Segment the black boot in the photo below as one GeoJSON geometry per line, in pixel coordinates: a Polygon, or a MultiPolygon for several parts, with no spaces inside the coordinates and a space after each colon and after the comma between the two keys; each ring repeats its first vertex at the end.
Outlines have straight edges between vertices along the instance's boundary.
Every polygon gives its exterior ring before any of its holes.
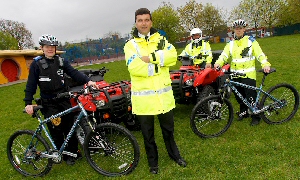
{"type": "Polygon", "coordinates": [[[260,118],[258,115],[253,115],[251,116],[252,120],[250,124],[252,126],[258,125],[259,124],[261,119],[260,118]]]}

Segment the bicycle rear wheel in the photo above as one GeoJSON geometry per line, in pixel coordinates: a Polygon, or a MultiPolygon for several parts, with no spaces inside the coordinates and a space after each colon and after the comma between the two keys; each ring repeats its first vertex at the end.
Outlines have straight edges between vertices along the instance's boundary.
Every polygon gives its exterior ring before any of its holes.
{"type": "Polygon", "coordinates": [[[131,133],[131,132],[120,125],[112,123],[102,123],[96,126],[95,130],[87,134],[84,145],[84,149],[87,160],[92,167],[98,172],[103,175],[108,176],[119,176],[128,174],[132,172],[136,167],[138,163],[140,155],[140,151],[139,146],[135,137],[131,133]]]}
{"type": "Polygon", "coordinates": [[[292,119],[297,111],[299,106],[299,95],[295,87],[289,84],[283,83],[284,84],[279,84],[270,88],[267,92],[272,96],[281,102],[277,102],[273,100],[268,96],[265,94],[262,99],[260,105],[260,109],[267,108],[262,114],[261,112],[261,116],[264,121],[269,124],[280,124],[284,122],[286,122],[292,119]]]}
{"type": "Polygon", "coordinates": [[[193,109],[192,112],[190,119],[190,124],[192,129],[195,134],[202,138],[210,138],[217,137],[226,132],[232,123],[233,119],[233,109],[232,105],[228,99],[223,99],[218,95],[214,95],[205,98],[198,102],[193,109]]]}
{"type": "Polygon", "coordinates": [[[27,130],[19,130],[12,135],[9,139],[7,145],[7,155],[10,162],[13,167],[20,173],[25,176],[32,176],[36,177],[46,175],[50,171],[52,167],[52,163],[51,159],[41,157],[41,152],[49,152],[50,148],[49,146],[43,137],[39,135],[33,136],[35,131],[27,130]]]}

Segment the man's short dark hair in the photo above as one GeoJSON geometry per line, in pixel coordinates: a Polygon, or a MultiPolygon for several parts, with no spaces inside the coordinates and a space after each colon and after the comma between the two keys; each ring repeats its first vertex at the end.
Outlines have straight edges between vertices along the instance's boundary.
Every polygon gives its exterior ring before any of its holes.
{"type": "Polygon", "coordinates": [[[137,15],[149,14],[150,15],[150,19],[152,22],[152,17],[150,11],[146,8],[141,8],[137,10],[136,9],[135,16],[135,22],[137,18],[137,15]]]}

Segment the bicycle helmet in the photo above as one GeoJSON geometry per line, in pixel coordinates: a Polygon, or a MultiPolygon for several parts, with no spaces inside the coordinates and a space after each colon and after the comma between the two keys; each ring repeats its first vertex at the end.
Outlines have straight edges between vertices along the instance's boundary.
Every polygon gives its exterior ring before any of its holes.
{"type": "Polygon", "coordinates": [[[39,44],[42,45],[58,46],[58,42],[56,38],[56,37],[53,36],[49,34],[45,34],[40,37],[39,38],[39,44]]]}
{"type": "Polygon", "coordinates": [[[245,21],[241,19],[237,19],[239,20],[234,21],[232,25],[233,28],[240,27],[246,27],[247,25],[245,21]]]}
{"type": "Polygon", "coordinates": [[[198,28],[193,28],[190,32],[190,36],[192,36],[196,34],[199,34],[200,36],[200,38],[196,39],[192,39],[195,40],[193,41],[197,43],[198,42],[202,39],[202,31],[198,28]]]}

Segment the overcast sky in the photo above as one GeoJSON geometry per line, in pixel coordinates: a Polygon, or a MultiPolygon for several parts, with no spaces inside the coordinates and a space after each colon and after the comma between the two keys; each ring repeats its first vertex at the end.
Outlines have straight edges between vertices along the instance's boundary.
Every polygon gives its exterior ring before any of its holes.
{"type": "MultiPolygon", "coordinates": [[[[58,41],[63,43],[67,41],[69,42],[85,40],[87,38],[96,39],[101,38],[106,34],[110,32],[119,32],[122,36],[130,32],[132,27],[134,24],[134,11],[142,7],[148,8],[151,12],[157,9],[162,4],[163,0],[1,0],[0,18],[8,20],[12,20],[24,23],[27,29],[32,32],[33,39],[36,45],[38,44],[38,37],[44,34],[51,34],[57,37],[58,41]]],[[[205,4],[210,2],[214,6],[229,10],[238,5],[241,0],[196,0],[196,2],[205,4]]],[[[175,8],[184,6],[188,0],[165,0],[165,2],[170,2],[175,8]]]]}

